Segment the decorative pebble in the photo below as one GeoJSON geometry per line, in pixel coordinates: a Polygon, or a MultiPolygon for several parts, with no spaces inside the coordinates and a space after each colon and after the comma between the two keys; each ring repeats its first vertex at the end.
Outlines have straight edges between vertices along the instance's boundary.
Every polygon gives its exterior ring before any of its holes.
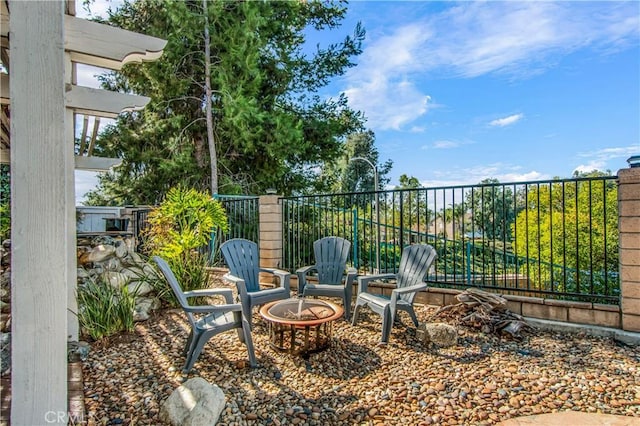
{"type": "MultiPolygon", "coordinates": [[[[267,329],[258,314],[254,314],[253,341],[260,368],[249,368],[246,348],[235,333],[223,333],[210,339],[189,375],[180,374],[184,359],[182,349],[190,327],[182,311],[173,310],[160,313],[154,320],[136,324],[137,339],[129,343],[93,344],[83,367],[85,407],[98,424],[159,424],[159,409],[168,395],[186,379],[199,376],[221,387],[228,400],[218,422],[227,425],[257,424],[274,425],[351,425],[355,424],[392,425],[489,425],[514,417],[570,410],[640,417],[640,347],[614,345],[611,339],[538,331],[515,342],[459,326],[458,345],[433,351],[422,347],[408,318],[401,312],[402,324],[394,324],[388,344],[379,346],[380,326],[378,317],[363,312],[357,327],[345,321],[334,322],[332,347],[303,359],[278,352],[270,346],[267,329]]],[[[433,307],[419,306],[416,310],[419,320],[424,321],[435,311],[433,307]]]]}

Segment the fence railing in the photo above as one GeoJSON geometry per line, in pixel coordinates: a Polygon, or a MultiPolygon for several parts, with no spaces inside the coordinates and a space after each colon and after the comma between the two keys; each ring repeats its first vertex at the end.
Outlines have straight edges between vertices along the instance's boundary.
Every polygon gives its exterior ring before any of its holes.
{"type": "Polygon", "coordinates": [[[362,273],[375,271],[392,272],[397,270],[402,248],[413,243],[427,243],[435,246],[439,257],[428,279],[432,286],[461,287],[474,286],[512,294],[616,304],[619,300],[617,182],[614,176],[528,182],[482,184],[372,192],[290,197],[283,197],[283,267],[291,271],[313,262],[312,243],[317,239],[332,234],[352,240],[353,251],[351,261],[362,273]]]}
{"type": "Polygon", "coordinates": [[[210,249],[210,261],[212,265],[220,265],[224,263],[219,250],[220,244],[229,239],[236,238],[244,238],[255,242],[259,244],[259,196],[217,195],[215,198],[221,202],[226,212],[228,220],[228,228],[227,232],[221,232],[211,240],[210,249]]]}

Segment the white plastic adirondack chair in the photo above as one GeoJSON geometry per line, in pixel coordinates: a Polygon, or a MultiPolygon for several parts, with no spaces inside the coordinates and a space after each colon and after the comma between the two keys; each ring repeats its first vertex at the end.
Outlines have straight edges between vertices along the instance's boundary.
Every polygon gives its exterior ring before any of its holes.
{"type": "Polygon", "coordinates": [[[315,264],[301,268],[296,271],[298,279],[298,294],[302,296],[317,296],[340,297],[343,301],[345,320],[349,320],[351,311],[352,289],[357,272],[355,268],[347,268],[346,265],[351,245],[349,241],[340,237],[330,236],[314,241],[314,248],[315,264]],[[317,275],[317,282],[307,282],[307,275],[315,271],[317,275]]]}
{"type": "Polygon", "coordinates": [[[424,280],[429,269],[438,255],[431,245],[421,244],[406,246],[403,250],[399,267],[397,274],[383,274],[368,276],[362,276],[358,278],[359,290],[354,310],[352,325],[357,324],[359,311],[363,306],[367,306],[376,313],[382,316],[382,333],[381,342],[387,343],[391,328],[394,322],[397,311],[402,310],[409,314],[415,326],[419,326],[413,307],[413,302],[417,293],[428,288],[424,280]],[[396,289],[392,290],[391,296],[369,293],[368,286],[371,281],[383,279],[396,279],[396,289]]]}
{"type": "Polygon", "coordinates": [[[169,284],[186,315],[192,327],[183,352],[186,357],[183,372],[189,372],[199,356],[204,346],[212,336],[236,328],[240,339],[247,347],[251,367],[256,367],[256,361],[249,323],[243,314],[241,304],[233,304],[233,295],[231,289],[207,289],[184,292],[167,262],[158,256],[154,256],[153,258],[169,284]],[[213,296],[223,296],[226,304],[218,305],[194,306],[189,304],[188,298],[194,297],[213,296]]]}
{"type": "Polygon", "coordinates": [[[277,300],[290,298],[290,273],[282,270],[260,267],[258,247],[254,241],[237,238],[224,242],[220,248],[230,272],[224,276],[225,280],[233,282],[236,286],[241,304],[251,326],[253,307],[277,300]],[[271,273],[279,279],[279,287],[273,288],[261,288],[259,277],[260,272],[271,273]]]}

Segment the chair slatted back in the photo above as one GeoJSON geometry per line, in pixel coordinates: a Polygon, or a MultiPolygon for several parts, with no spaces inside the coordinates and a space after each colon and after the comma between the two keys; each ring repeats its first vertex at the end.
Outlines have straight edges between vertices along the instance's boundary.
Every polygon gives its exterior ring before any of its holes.
{"type": "Polygon", "coordinates": [[[351,243],[347,240],[340,237],[331,236],[325,237],[314,242],[314,252],[315,260],[318,271],[318,282],[322,284],[341,284],[346,267],[347,260],[350,252],[351,243]]]}
{"type": "Polygon", "coordinates": [[[229,268],[231,274],[244,280],[248,292],[252,292],[260,290],[259,281],[259,256],[258,247],[256,243],[252,241],[244,239],[237,238],[226,241],[222,244],[220,248],[226,263],[229,268]]]}
{"type": "MultiPolygon", "coordinates": [[[[153,259],[168,282],[178,301],[181,307],[185,309],[190,306],[188,301],[175,275],[167,262],[163,259],[158,256],[153,256],[153,259]]],[[[195,324],[195,319],[192,313],[184,311],[193,327],[195,324]]]]}
{"type": "MultiPolygon", "coordinates": [[[[437,256],[437,252],[431,245],[423,244],[416,244],[404,248],[402,254],[397,277],[397,288],[403,288],[419,284],[423,282],[432,264],[435,260],[437,256]]],[[[404,295],[408,297],[412,295],[404,295]]]]}

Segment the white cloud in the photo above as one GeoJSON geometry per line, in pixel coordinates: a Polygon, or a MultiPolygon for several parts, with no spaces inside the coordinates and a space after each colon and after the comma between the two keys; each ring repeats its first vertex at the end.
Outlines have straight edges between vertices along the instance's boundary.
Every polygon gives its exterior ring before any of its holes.
{"type": "Polygon", "coordinates": [[[456,186],[461,185],[475,185],[484,180],[491,178],[496,179],[502,183],[509,183],[549,179],[552,177],[534,170],[523,171],[522,167],[510,165],[502,163],[495,163],[488,165],[481,165],[468,168],[451,168],[444,171],[434,171],[435,178],[421,181],[421,184],[426,187],[456,186]]]}
{"type": "Polygon", "coordinates": [[[432,147],[436,149],[446,149],[455,148],[461,145],[460,144],[460,143],[456,141],[446,140],[441,140],[433,143],[432,147]]]}
{"type": "Polygon", "coordinates": [[[602,51],[625,48],[636,43],[640,30],[640,19],[635,2],[552,2],[516,1],[503,2],[461,2],[439,13],[430,14],[425,18],[407,19],[399,25],[391,26],[395,30],[366,44],[358,65],[346,75],[346,92],[352,107],[365,112],[373,129],[400,129],[427,113],[433,105],[429,96],[417,83],[418,78],[433,74],[447,78],[464,77],[470,78],[490,73],[499,73],[514,78],[536,74],[553,65],[563,56],[584,48],[596,48],[602,51]]]}
{"type": "Polygon", "coordinates": [[[439,140],[427,145],[422,146],[422,149],[426,150],[431,149],[453,149],[457,148],[461,146],[475,143],[474,141],[468,140],[464,141],[452,140],[439,140]]]}
{"type": "Polygon", "coordinates": [[[583,173],[587,173],[596,170],[603,171],[610,170],[615,172],[615,169],[623,168],[627,165],[626,160],[633,155],[637,155],[640,151],[640,145],[633,145],[635,146],[605,148],[600,150],[578,153],[577,156],[588,160],[585,164],[580,164],[574,168],[574,172],[577,171],[583,173]]]}
{"type": "Polygon", "coordinates": [[[489,125],[491,126],[504,127],[515,123],[523,118],[525,116],[521,113],[517,114],[515,114],[502,118],[496,119],[490,122],[489,125]]]}

